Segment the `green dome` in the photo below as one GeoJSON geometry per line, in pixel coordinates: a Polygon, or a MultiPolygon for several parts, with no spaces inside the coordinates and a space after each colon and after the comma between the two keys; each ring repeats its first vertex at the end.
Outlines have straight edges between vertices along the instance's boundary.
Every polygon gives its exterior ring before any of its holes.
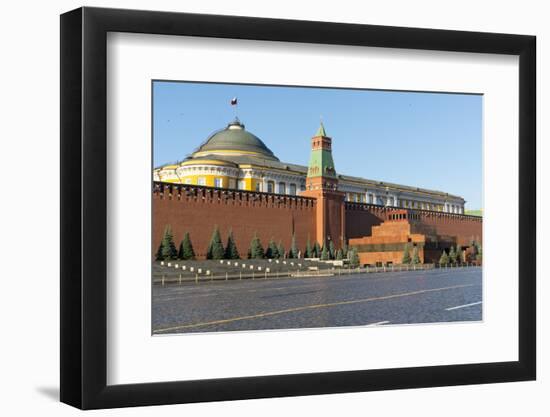
{"type": "Polygon", "coordinates": [[[229,123],[225,129],[218,131],[211,135],[198,149],[194,151],[193,156],[201,156],[209,154],[233,154],[241,152],[246,153],[258,154],[267,159],[278,160],[273,153],[263,142],[263,141],[253,134],[245,130],[245,126],[237,118],[233,122],[229,123]]]}

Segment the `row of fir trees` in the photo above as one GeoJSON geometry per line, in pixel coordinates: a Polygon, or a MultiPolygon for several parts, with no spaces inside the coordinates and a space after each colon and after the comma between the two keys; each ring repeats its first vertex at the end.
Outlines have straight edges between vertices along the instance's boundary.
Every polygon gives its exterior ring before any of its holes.
{"type": "Polygon", "coordinates": [[[421,260],[419,256],[418,247],[414,244],[412,251],[412,256],[411,253],[410,247],[409,243],[406,243],[404,249],[402,257],[402,264],[420,264],[421,260]]]}
{"type": "MultiPolygon", "coordinates": [[[[272,237],[265,250],[256,232],[251,241],[247,254],[247,259],[257,259],[302,258],[302,252],[297,249],[295,235],[292,236],[291,247],[287,252],[280,240],[277,244],[272,237]]],[[[175,244],[171,228],[169,224],[165,229],[162,239],[156,254],[156,260],[195,260],[195,254],[189,233],[187,231],[177,249],[175,244]]],[[[358,252],[353,248],[349,250],[345,242],[343,247],[337,250],[332,241],[322,247],[316,242],[312,245],[308,236],[306,248],[303,254],[303,258],[319,258],[323,260],[338,260],[349,259],[351,266],[359,266],[358,252]]],[[[240,259],[241,255],[238,250],[231,230],[229,231],[226,245],[224,247],[218,227],[216,226],[214,230],[207,249],[206,258],[214,260],[229,259],[240,259]]]]}
{"type": "Polygon", "coordinates": [[[465,262],[470,262],[474,260],[481,262],[482,260],[482,251],[481,244],[477,242],[472,241],[470,245],[473,250],[469,253],[465,254],[461,247],[457,244],[455,249],[452,245],[448,253],[443,249],[442,254],[439,260],[439,264],[443,265],[452,264],[459,264],[465,262]]]}

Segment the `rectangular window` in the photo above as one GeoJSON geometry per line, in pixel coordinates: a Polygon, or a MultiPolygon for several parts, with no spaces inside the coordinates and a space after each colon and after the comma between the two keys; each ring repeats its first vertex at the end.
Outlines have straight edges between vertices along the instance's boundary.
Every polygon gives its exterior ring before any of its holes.
{"type": "Polygon", "coordinates": [[[297,192],[296,185],[297,184],[290,184],[289,189],[289,194],[292,195],[296,195],[296,190],[297,192]]]}
{"type": "Polygon", "coordinates": [[[192,184],[192,179],[190,178],[186,178],[185,180],[185,184],[192,184]]]}
{"type": "Polygon", "coordinates": [[[206,185],[206,178],[204,177],[199,177],[198,180],[198,185],[202,185],[202,186],[206,185]]]}
{"type": "Polygon", "coordinates": [[[275,185],[273,181],[268,181],[267,186],[267,192],[270,193],[274,193],[274,191],[275,185]]]}
{"type": "Polygon", "coordinates": [[[278,187],[279,187],[278,193],[281,194],[286,194],[286,184],[284,182],[280,182],[278,187]]]}
{"type": "Polygon", "coordinates": [[[223,183],[222,178],[215,178],[214,182],[214,186],[218,188],[222,188],[223,187],[223,183]]]}
{"type": "Polygon", "coordinates": [[[255,183],[255,191],[260,192],[262,191],[262,186],[261,181],[260,183],[259,181],[255,183]]]}
{"type": "Polygon", "coordinates": [[[239,180],[238,183],[238,189],[240,190],[244,190],[246,187],[245,181],[243,180],[239,180]]]}

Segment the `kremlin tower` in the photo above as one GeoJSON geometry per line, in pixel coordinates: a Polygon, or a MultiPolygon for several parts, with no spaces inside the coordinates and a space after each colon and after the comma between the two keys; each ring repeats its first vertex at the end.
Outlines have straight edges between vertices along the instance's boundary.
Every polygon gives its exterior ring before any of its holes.
{"type": "Polygon", "coordinates": [[[338,180],[332,155],[332,139],[327,135],[322,122],[317,132],[311,140],[312,145],[306,180],[306,190],[300,194],[307,197],[313,197],[317,199],[316,222],[316,233],[315,240],[322,246],[328,244],[332,240],[336,248],[341,248],[345,238],[345,193],[338,191],[338,180]]]}

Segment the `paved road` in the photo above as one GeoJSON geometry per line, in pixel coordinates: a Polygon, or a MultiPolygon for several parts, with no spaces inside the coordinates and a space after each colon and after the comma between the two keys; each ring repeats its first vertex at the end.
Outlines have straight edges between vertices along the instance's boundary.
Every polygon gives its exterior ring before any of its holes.
{"type": "Polygon", "coordinates": [[[482,320],[482,268],[466,268],[462,269],[417,271],[339,276],[331,277],[244,281],[158,286],[153,286],[153,334],[247,330],[305,328],[369,325],[387,325],[409,323],[423,323],[482,320]]]}

